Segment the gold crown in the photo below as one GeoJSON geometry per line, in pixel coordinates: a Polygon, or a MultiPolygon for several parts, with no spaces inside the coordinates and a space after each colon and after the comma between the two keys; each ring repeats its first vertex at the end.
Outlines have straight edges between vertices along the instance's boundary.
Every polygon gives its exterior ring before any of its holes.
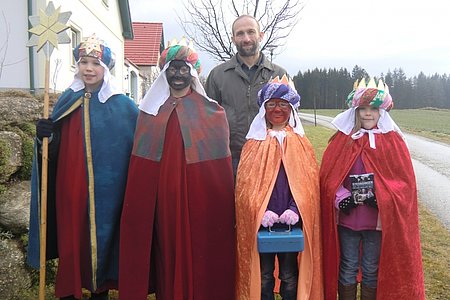
{"type": "Polygon", "coordinates": [[[355,80],[353,88],[354,90],[362,88],[369,88],[378,89],[379,91],[383,91],[387,93],[389,93],[389,89],[387,85],[383,83],[382,79],[380,78],[378,82],[378,86],[376,85],[374,77],[370,78],[369,82],[366,86],[365,78],[362,78],[361,81],[355,80]]]}
{"type": "Polygon", "coordinates": [[[167,48],[178,45],[182,46],[186,46],[191,49],[195,52],[194,45],[193,47],[193,42],[194,41],[190,40],[188,45],[185,35],[184,37],[183,35],[179,42],[176,38],[174,38],[170,41],[168,41],[167,45],[166,49],[167,48]]]}
{"type": "Polygon", "coordinates": [[[279,76],[274,77],[273,79],[268,82],[273,83],[278,83],[287,85],[293,89],[295,92],[296,90],[296,89],[293,81],[285,74],[280,78],[279,76]]]}
{"type": "Polygon", "coordinates": [[[269,81],[272,83],[280,83],[284,84],[289,85],[289,80],[285,73],[280,80],[280,77],[278,76],[275,77],[271,80],[269,81]]]}

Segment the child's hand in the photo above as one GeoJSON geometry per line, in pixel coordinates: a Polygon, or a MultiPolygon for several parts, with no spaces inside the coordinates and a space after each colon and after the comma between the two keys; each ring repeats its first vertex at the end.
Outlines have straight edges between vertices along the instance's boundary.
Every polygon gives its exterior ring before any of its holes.
{"type": "Polygon", "coordinates": [[[264,227],[269,227],[273,226],[273,224],[278,222],[279,221],[279,217],[277,214],[270,210],[268,210],[264,213],[261,224],[264,227]]]}
{"type": "Polygon", "coordinates": [[[365,204],[374,208],[378,208],[377,201],[375,197],[376,196],[373,196],[369,197],[364,200],[364,204],[365,204]]]}
{"type": "Polygon", "coordinates": [[[357,205],[351,197],[347,197],[340,202],[338,206],[339,206],[339,210],[345,214],[347,214],[348,215],[353,208],[357,207],[357,205]]]}
{"type": "Polygon", "coordinates": [[[279,222],[287,225],[292,225],[296,224],[299,220],[299,215],[290,209],[286,209],[280,217],[279,220],[279,222]]]}
{"type": "Polygon", "coordinates": [[[49,138],[53,133],[54,131],[54,126],[53,122],[51,118],[47,118],[49,119],[39,119],[36,124],[36,136],[37,136],[39,140],[41,140],[45,137],[49,138]]]}

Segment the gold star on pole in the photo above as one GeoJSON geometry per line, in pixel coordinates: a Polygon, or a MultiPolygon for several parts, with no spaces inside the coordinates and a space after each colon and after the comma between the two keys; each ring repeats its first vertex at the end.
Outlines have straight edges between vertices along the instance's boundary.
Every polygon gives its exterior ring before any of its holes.
{"type": "MultiPolygon", "coordinates": [[[[32,26],[30,30],[31,36],[27,44],[27,47],[38,46],[37,52],[43,48],[46,56],[44,83],[45,81],[44,95],[43,118],[47,119],[49,115],[49,92],[50,56],[55,47],[57,48],[59,43],[70,43],[70,39],[66,32],[67,26],[66,24],[72,12],[60,13],[60,8],[56,9],[50,0],[45,11],[40,9],[39,16],[30,16],[29,20],[32,26]]],[[[42,145],[42,159],[40,217],[39,231],[40,231],[39,249],[40,263],[39,288],[39,300],[45,300],[46,255],[47,227],[47,194],[48,160],[48,138],[43,138],[42,145]]]]}
{"type": "Polygon", "coordinates": [[[44,48],[45,56],[49,57],[53,51],[54,48],[58,48],[58,44],[70,43],[70,38],[65,30],[69,28],[66,24],[72,12],[64,12],[60,13],[60,6],[56,11],[52,1],[50,1],[45,11],[41,10],[40,9],[39,16],[30,16],[29,21],[33,27],[28,31],[33,34],[27,44],[28,47],[37,46],[37,52],[44,48]]]}

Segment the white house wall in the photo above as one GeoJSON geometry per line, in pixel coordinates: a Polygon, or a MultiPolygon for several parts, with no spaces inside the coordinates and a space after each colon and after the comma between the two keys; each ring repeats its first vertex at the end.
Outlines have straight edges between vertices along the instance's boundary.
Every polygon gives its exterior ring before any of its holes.
{"type": "MultiPolygon", "coordinates": [[[[67,25],[72,26],[81,32],[81,38],[87,37],[94,33],[100,38],[106,41],[108,45],[116,55],[116,63],[112,73],[116,76],[118,84],[125,89],[124,82],[124,39],[122,35],[122,28],[120,15],[117,0],[110,0],[107,8],[101,0],[52,0],[56,9],[60,8],[61,12],[71,11],[72,13],[67,25]]],[[[19,70],[7,68],[8,73],[12,77],[18,79],[9,79],[3,83],[3,77],[11,77],[9,76],[2,76],[0,88],[4,87],[26,89],[30,87],[29,83],[28,68],[28,51],[25,45],[28,38],[27,30],[25,21],[27,17],[26,6],[26,1],[1,1],[3,7],[3,2],[10,2],[15,4],[11,6],[14,10],[9,7],[7,12],[14,16],[11,21],[18,27],[17,32],[22,37],[15,47],[19,50],[16,55],[20,57],[26,56],[27,60],[16,66],[19,70]],[[23,3],[23,11],[18,16],[17,9],[17,2],[23,3]]],[[[50,89],[54,88],[53,78],[56,73],[57,77],[55,89],[58,91],[62,91],[68,87],[73,79],[75,69],[72,65],[71,56],[71,44],[63,44],[53,51],[50,60],[50,89]],[[60,60],[59,72],[56,70],[57,66],[56,60],[60,60]]],[[[45,57],[43,53],[37,53],[34,49],[35,59],[35,89],[44,89],[45,57]]],[[[32,4],[45,10],[49,0],[36,0],[32,4]]],[[[32,15],[38,15],[36,8],[34,6],[32,15]]],[[[70,30],[67,31],[70,37],[70,30]]]]}
{"type": "Polygon", "coordinates": [[[0,89],[9,87],[16,88],[29,88],[28,54],[28,50],[25,46],[28,40],[27,27],[27,6],[25,0],[19,1],[0,0],[0,66],[1,70],[0,83],[0,89]],[[9,36],[7,33],[9,30],[9,36]]]}

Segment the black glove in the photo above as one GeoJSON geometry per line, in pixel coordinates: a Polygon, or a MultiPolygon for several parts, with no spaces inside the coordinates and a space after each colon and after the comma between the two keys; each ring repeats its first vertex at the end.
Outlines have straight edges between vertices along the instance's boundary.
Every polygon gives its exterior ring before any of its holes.
{"type": "Polygon", "coordinates": [[[39,119],[36,124],[36,135],[39,140],[41,140],[45,137],[49,138],[53,133],[54,131],[54,126],[53,122],[51,118],[47,119],[39,119]]]}
{"type": "Polygon", "coordinates": [[[357,205],[354,201],[352,197],[349,196],[341,201],[338,206],[340,211],[347,215],[348,215],[353,208],[357,207],[357,205]]]}
{"type": "Polygon", "coordinates": [[[378,208],[377,201],[375,197],[376,196],[372,196],[370,197],[369,197],[364,200],[364,204],[368,205],[369,206],[374,208],[378,208]]]}

